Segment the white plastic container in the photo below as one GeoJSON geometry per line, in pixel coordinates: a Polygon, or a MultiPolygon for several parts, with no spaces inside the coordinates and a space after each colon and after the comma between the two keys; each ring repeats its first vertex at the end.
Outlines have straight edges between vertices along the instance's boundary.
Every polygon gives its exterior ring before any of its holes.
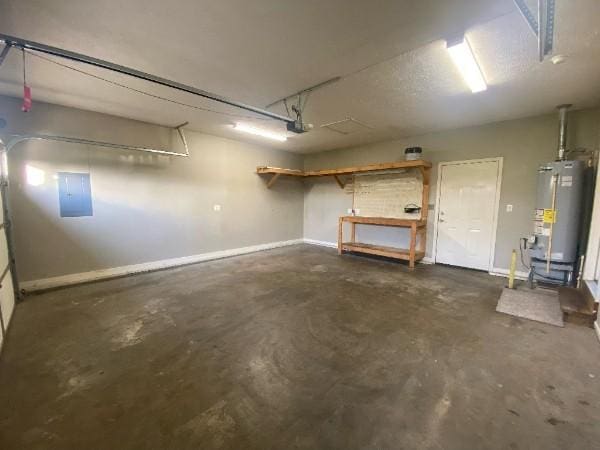
{"type": "Polygon", "coordinates": [[[410,147],[405,149],[405,159],[409,161],[419,160],[422,159],[422,148],[420,147],[410,147]]]}

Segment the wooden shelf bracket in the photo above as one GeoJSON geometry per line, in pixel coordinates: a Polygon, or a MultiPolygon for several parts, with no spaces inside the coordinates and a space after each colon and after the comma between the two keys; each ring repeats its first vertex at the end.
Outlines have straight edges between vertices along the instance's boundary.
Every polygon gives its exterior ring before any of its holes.
{"type": "Polygon", "coordinates": [[[341,189],[344,189],[345,187],[345,183],[340,179],[338,175],[333,175],[334,178],[337,183],[341,189]]]}
{"type": "Polygon", "coordinates": [[[267,188],[269,188],[270,189],[281,175],[281,173],[275,173],[270,179],[267,184],[267,188]]]}

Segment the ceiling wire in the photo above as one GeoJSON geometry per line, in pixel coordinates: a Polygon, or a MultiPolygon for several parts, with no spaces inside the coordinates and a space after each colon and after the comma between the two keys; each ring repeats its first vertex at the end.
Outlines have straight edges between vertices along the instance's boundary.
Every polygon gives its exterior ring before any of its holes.
{"type": "Polygon", "coordinates": [[[274,119],[236,114],[219,111],[182,102],[164,97],[114,81],[57,61],[51,58],[46,57],[32,51],[23,49],[23,58],[25,58],[25,51],[30,55],[45,61],[70,70],[102,81],[128,90],[154,98],[175,104],[203,111],[222,115],[230,117],[241,118],[252,120],[263,120],[270,121],[274,119]]]}

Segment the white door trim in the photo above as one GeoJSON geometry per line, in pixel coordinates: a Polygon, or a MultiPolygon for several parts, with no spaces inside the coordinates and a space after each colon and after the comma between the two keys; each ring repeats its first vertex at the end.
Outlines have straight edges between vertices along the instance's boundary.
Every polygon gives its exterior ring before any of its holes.
{"type": "Polygon", "coordinates": [[[467,160],[442,162],[438,163],[437,171],[436,192],[436,199],[434,208],[433,233],[432,259],[435,264],[437,253],[438,229],[438,223],[441,188],[441,182],[442,166],[487,162],[498,162],[498,168],[495,199],[495,204],[492,228],[492,236],[490,253],[490,257],[488,265],[488,272],[492,273],[494,269],[494,262],[496,242],[498,218],[499,212],[501,187],[503,166],[503,157],[496,157],[492,158],[487,158],[467,160]]]}
{"type": "MultiPolygon", "coordinates": [[[[594,194],[593,204],[587,248],[585,256],[585,262],[583,272],[583,279],[587,281],[595,281],[597,282],[600,277],[600,266],[599,262],[600,256],[600,183],[596,183],[594,194]]],[[[600,180],[598,177],[600,174],[600,164],[597,169],[596,177],[600,180]]]]}

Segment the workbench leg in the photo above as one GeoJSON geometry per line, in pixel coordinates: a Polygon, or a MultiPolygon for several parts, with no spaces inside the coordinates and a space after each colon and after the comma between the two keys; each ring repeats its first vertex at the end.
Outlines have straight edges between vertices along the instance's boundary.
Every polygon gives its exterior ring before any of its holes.
{"type": "Polygon", "coordinates": [[[339,219],[338,236],[338,254],[342,254],[343,231],[343,222],[342,218],[339,219]]]}
{"type": "Polygon", "coordinates": [[[421,252],[425,253],[426,251],[426,226],[424,226],[420,228],[419,237],[419,243],[418,247],[421,252]]]}
{"type": "Polygon", "coordinates": [[[351,223],[351,242],[356,242],[356,225],[355,223],[351,223]]]}
{"type": "Polygon", "coordinates": [[[416,242],[417,232],[416,223],[412,223],[411,228],[409,255],[409,267],[410,269],[414,269],[415,265],[415,258],[416,242]]]}

